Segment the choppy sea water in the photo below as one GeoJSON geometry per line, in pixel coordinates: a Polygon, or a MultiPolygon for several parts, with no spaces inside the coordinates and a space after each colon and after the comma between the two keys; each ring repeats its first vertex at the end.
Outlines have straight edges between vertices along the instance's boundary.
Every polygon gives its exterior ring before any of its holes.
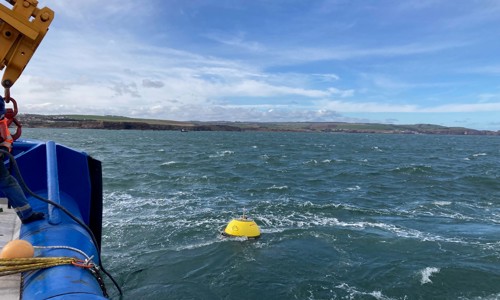
{"type": "MultiPolygon", "coordinates": [[[[291,133],[128,131],[48,129],[24,129],[23,137],[52,140],[86,152],[103,162],[104,197],[103,262],[124,290],[124,299],[499,299],[500,292],[500,137],[410,135],[291,133]],[[240,216],[244,210],[260,225],[263,236],[258,240],[222,239],[219,233],[231,218],[240,216]]],[[[116,299],[117,294],[108,283],[108,288],[116,299]]]]}

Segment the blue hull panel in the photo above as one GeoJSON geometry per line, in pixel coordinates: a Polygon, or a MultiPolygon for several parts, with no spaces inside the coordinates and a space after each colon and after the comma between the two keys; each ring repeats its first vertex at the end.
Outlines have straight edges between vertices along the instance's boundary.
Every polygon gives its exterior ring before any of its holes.
{"type": "MultiPolygon", "coordinates": [[[[42,257],[73,257],[84,260],[85,256],[81,252],[92,258],[94,264],[99,264],[99,257],[102,216],[102,188],[99,162],[91,158],[86,154],[52,142],[45,143],[25,140],[16,142],[14,154],[23,178],[30,190],[42,197],[47,198],[61,205],[71,212],[74,216],[90,227],[96,239],[96,244],[87,230],[69,217],[61,210],[30,195],[26,196],[35,210],[46,213],[46,219],[21,226],[20,238],[31,242],[36,248],[35,255],[42,257]]],[[[96,277],[87,269],[68,265],[24,273],[22,299],[106,299],[96,277]]]]}

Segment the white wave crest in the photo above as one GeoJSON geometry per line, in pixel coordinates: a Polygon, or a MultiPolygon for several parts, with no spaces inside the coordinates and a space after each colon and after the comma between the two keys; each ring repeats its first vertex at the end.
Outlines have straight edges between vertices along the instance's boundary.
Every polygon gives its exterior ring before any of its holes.
{"type": "Polygon", "coordinates": [[[211,158],[221,157],[228,156],[234,154],[234,151],[226,150],[222,151],[218,151],[216,154],[210,155],[208,156],[211,158]]]}
{"type": "Polygon", "coordinates": [[[432,283],[432,281],[430,278],[433,274],[441,272],[440,271],[440,269],[435,267],[427,267],[419,272],[421,276],[421,281],[420,281],[422,285],[429,283],[432,283]]]}
{"type": "Polygon", "coordinates": [[[283,190],[288,189],[288,186],[284,185],[285,186],[278,186],[274,185],[266,189],[271,190],[283,190]]]}
{"type": "Polygon", "coordinates": [[[202,241],[195,243],[185,245],[181,245],[174,248],[173,250],[179,252],[181,252],[187,250],[191,250],[200,248],[204,247],[217,243],[224,241],[222,238],[217,238],[219,239],[215,239],[207,241],[202,241]]]}
{"type": "Polygon", "coordinates": [[[451,205],[452,202],[448,201],[435,201],[432,203],[438,206],[444,206],[451,205]]]}
{"type": "Polygon", "coordinates": [[[304,162],[302,163],[306,165],[313,164],[318,164],[318,161],[316,159],[312,159],[304,162]]]}
{"type": "Polygon", "coordinates": [[[361,189],[360,186],[356,185],[357,186],[347,188],[348,191],[356,191],[361,189]]]}
{"type": "Polygon", "coordinates": [[[488,154],[484,153],[475,153],[477,154],[473,154],[473,157],[485,156],[488,154]]]}
{"type": "Polygon", "coordinates": [[[359,290],[355,287],[351,287],[346,283],[341,283],[341,284],[334,287],[340,289],[344,290],[350,294],[350,299],[362,297],[360,298],[364,298],[364,296],[370,296],[376,299],[381,300],[387,300],[394,299],[384,295],[381,291],[364,292],[359,290]]]}

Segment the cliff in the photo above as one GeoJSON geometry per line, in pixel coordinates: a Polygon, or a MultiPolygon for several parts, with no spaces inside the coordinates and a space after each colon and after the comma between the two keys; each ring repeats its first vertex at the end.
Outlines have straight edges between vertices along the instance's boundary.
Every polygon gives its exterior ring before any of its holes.
{"type": "Polygon", "coordinates": [[[450,127],[428,124],[402,125],[386,124],[364,123],[322,122],[200,122],[196,121],[188,122],[171,121],[167,120],[137,119],[119,116],[96,116],[74,115],[46,115],[24,114],[18,117],[25,128],[70,128],[93,129],[124,130],[162,130],[185,131],[278,131],[301,132],[364,133],[409,134],[436,134],[459,135],[500,135],[500,131],[477,130],[461,127],[450,127]]]}

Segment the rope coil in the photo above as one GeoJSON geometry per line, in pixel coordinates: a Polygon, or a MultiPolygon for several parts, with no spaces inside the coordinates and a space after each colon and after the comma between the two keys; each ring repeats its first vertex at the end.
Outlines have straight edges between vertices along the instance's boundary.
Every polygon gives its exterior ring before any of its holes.
{"type": "Polygon", "coordinates": [[[61,265],[70,265],[74,263],[78,259],[67,257],[37,257],[33,258],[0,258],[0,277],[19,273],[24,272],[31,271],[48,268],[61,265]]]}
{"type": "Polygon", "coordinates": [[[93,263],[90,259],[83,260],[69,257],[35,257],[31,258],[0,258],[0,277],[31,271],[34,271],[62,265],[70,265],[89,270],[96,279],[105,297],[109,297],[103,279],[100,275],[98,266],[93,263]]]}

